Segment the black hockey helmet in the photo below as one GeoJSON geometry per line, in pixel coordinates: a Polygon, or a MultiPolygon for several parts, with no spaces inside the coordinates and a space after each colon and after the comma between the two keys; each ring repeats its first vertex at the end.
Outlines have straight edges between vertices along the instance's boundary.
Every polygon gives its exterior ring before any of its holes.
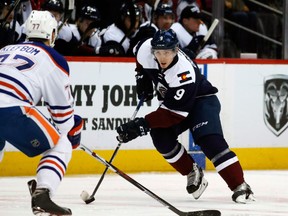
{"type": "Polygon", "coordinates": [[[170,49],[174,49],[177,47],[178,47],[179,42],[176,33],[171,29],[167,29],[169,30],[158,30],[153,37],[151,41],[151,45],[153,50],[157,50],[162,49],[160,50],[170,49]]]}
{"type": "Polygon", "coordinates": [[[140,10],[138,6],[132,2],[128,2],[123,4],[122,5],[120,9],[120,13],[122,20],[127,16],[133,16],[137,17],[135,16],[140,16],[140,10]]]}
{"type": "Polygon", "coordinates": [[[99,10],[94,6],[86,5],[82,7],[80,12],[79,17],[82,18],[88,19],[98,23],[99,22],[101,21],[101,18],[99,10]]]}
{"type": "Polygon", "coordinates": [[[159,3],[154,13],[156,17],[161,16],[168,15],[172,15],[174,18],[174,14],[172,6],[168,4],[159,3]]]}
{"type": "Polygon", "coordinates": [[[54,11],[58,11],[56,12],[62,13],[64,12],[64,8],[63,4],[61,0],[47,0],[42,4],[41,9],[43,10],[54,11]]]}
{"type": "Polygon", "coordinates": [[[129,1],[121,5],[119,16],[120,14],[120,16],[115,22],[116,26],[122,30],[123,32],[128,33],[135,27],[137,20],[137,19],[141,20],[141,13],[139,8],[136,4],[131,1],[129,1]],[[130,29],[127,30],[124,23],[126,17],[129,17],[130,19],[131,24],[130,29]]]}

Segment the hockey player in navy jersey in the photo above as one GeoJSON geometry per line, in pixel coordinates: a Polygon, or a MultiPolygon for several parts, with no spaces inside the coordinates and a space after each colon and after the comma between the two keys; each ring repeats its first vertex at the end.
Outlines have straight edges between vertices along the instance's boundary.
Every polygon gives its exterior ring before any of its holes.
{"type": "Polygon", "coordinates": [[[50,199],[56,191],[63,178],[70,160],[73,148],[77,147],[80,143],[83,122],[81,117],[74,114],[74,110],[73,106],[74,100],[70,92],[69,68],[65,58],[52,48],[57,36],[57,22],[52,14],[47,11],[32,11],[26,22],[27,41],[19,44],[6,46],[0,50],[0,117],[1,121],[0,128],[0,151],[4,149],[5,141],[7,141],[26,155],[32,157],[42,154],[42,157],[37,168],[37,183],[32,185],[33,186],[30,191],[32,196],[32,210],[34,214],[47,213],[44,215],[72,215],[71,209],[59,206],[50,199]],[[47,108],[53,123],[52,123],[37,109],[36,105],[42,98],[47,108]]]}
{"type": "Polygon", "coordinates": [[[244,203],[253,198],[253,193],[249,185],[245,182],[242,168],[235,153],[229,149],[228,145],[224,138],[219,115],[220,111],[220,103],[216,95],[218,90],[200,73],[197,65],[178,48],[178,40],[175,32],[171,29],[157,31],[153,38],[148,39],[144,42],[136,47],[136,56],[137,62],[136,73],[137,93],[140,98],[144,96],[145,101],[153,99],[153,89],[155,88],[160,105],[158,109],[148,114],[143,118],[138,118],[122,125],[117,128],[118,136],[118,140],[125,143],[136,138],[136,137],[146,135],[149,131],[152,138],[154,146],[170,165],[181,174],[187,177],[187,190],[196,200],[200,197],[207,187],[208,183],[202,170],[188,153],[182,144],[178,142],[178,135],[189,129],[193,136],[195,143],[200,146],[205,155],[210,159],[219,174],[227,184],[229,188],[233,191],[232,200],[238,203],[244,203]]]}

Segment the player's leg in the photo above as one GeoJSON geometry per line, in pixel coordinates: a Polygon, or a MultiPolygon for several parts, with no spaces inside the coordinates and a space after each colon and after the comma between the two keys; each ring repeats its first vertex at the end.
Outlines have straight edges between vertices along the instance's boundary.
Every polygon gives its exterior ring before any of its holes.
{"type": "Polygon", "coordinates": [[[194,116],[196,116],[193,120],[193,127],[190,128],[191,131],[196,144],[200,146],[203,152],[211,161],[214,165],[216,169],[219,174],[227,184],[228,186],[234,193],[232,196],[233,201],[240,203],[245,203],[247,199],[252,197],[253,193],[249,185],[245,183],[243,171],[237,156],[229,147],[225,139],[224,139],[219,115],[220,111],[220,105],[219,101],[216,96],[211,96],[209,97],[197,99],[194,111],[194,116]]]}
{"type": "Polygon", "coordinates": [[[37,183],[36,190],[32,194],[32,209],[34,214],[41,212],[47,212],[52,214],[67,215],[71,215],[71,210],[57,205],[50,198],[55,192],[61,181],[66,171],[66,169],[71,157],[72,147],[66,135],[62,136],[59,133],[51,123],[35,108],[23,108],[16,107],[12,108],[7,108],[5,112],[7,117],[0,119],[5,127],[5,129],[0,127],[0,136],[17,148],[29,157],[33,157],[40,154],[44,154],[39,163],[37,170],[37,183]],[[1,131],[2,128],[5,131],[1,131]]]}
{"type": "Polygon", "coordinates": [[[247,200],[250,199],[254,200],[253,193],[249,185],[245,182],[244,177],[243,170],[236,154],[229,148],[227,143],[222,135],[214,134],[208,135],[199,139],[197,143],[201,148],[204,153],[207,157],[214,165],[216,169],[219,174],[227,184],[229,188],[233,191],[232,200],[238,203],[246,203],[247,200]]]}
{"type": "Polygon", "coordinates": [[[195,199],[198,199],[202,194],[206,188],[208,184],[206,180],[203,176],[203,172],[201,168],[197,165],[193,159],[187,152],[183,145],[177,141],[178,133],[172,128],[159,128],[155,129],[151,129],[150,134],[152,138],[154,145],[157,150],[174,169],[178,171],[181,175],[187,176],[187,186],[186,188],[188,192],[193,195],[195,199]]]}

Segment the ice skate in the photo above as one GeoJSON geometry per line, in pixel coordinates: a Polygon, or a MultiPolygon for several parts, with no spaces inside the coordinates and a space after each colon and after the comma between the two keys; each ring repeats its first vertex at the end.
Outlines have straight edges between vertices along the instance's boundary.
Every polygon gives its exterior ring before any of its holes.
{"type": "Polygon", "coordinates": [[[236,188],[233,192],[234,192],[232,196],[232,200],[237,203],[240,203],[245,204],[249,201],[256,201],[256,200],[250,186],[245,182],[244,182],[236,188]]]}
{"type": "Polygon", "coordinates": [[[192,194],[195,199],[198,199],[202,194],[204,192],[208,185],[208,181],[204,178],[204,174],[201,168],[195,163],[193,165],[193,169],[187,176],[187,185],[186,189],[189,194],[192,194]]]}
{"type": "Polygon", "coordinates": [[[36,215],[41,216],[45,215],[50,216],[61,216],[72,215],[72,213],[70,209],[56,205],[50,198],[49,194],[49,190],[44,188],[39,188],[34,191],[32,195],[32,210],[35,216],[36,215]]]}

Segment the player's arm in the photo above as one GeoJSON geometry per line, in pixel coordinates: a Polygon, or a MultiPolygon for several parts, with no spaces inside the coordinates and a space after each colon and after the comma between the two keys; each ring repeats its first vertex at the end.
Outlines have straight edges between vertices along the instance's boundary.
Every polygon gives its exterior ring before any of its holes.
{"type": "Polygon", "coordinates": [[[146,135],[150,130],[152,128],[165,128],[170,127],[181,122],[187,117],[189,112],[192,108],[195,96],[195,91],[196,85],[193,83],[191,83],[186,85],[171,89],[166,93],[164,101],[160,107],[155,111],[145,116],[145,118],[137,118],[127,123],[123,124],[117,128],[117,133],[120,135],[116,138],[120,141],[125,143],[130,141],[140,136],[146,135]]]}
{"type": "Polygon", "coordinates": [[[153,94],[154,92],[153,85],[152,81],[145,72],[141,64],[137,61],[136,62],[136,70],[135,68],[136,74],[135,76],[136,80],[136,88],[138,99],[144,98],[144,101],[148,101],[153,99],[153,94]]]}

